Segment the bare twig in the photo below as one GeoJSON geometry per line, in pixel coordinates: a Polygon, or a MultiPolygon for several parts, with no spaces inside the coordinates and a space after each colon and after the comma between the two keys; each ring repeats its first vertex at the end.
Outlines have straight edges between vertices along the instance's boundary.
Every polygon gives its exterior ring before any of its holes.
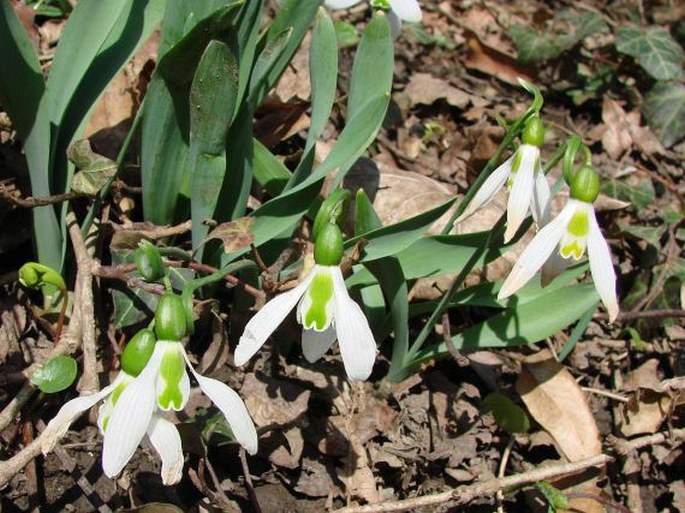
{"type": "Polygon", "coordinates": [[[57,204],[88,196],[82,193],[71,192],[45,197],[28,197],[22,198],[13,193],[13,188],[7,187],[6,183],[0,182],[0,199],[4,200],[18,207],[27,208],[32,208],[57,204]]]}
{"type": "Polygon", "coordinates": [[[241,463],[245,480],[245,486],[249,496],[254,509],[255,513],[262,513],[262,511],[253,485],[248,463],[245,449],[241,447],[239,451],[239,456],[241,463]]]}
{"type": "MultiPolygon", "coordinates": [[[[423,508],[447,504],[454,505],[463,505],[479,497],[492,496],[501,490],[514,489],[544,480],[549,480],[578,473],[591,467],[602,466],[614,460],[614,456],[606,454],[600,454],[575,462],[538,467],[524,473],[507,477],[494,479],[434,494],[408,499],[396,501],[387,501],[380,504],[346,507],[334,511],[338,513],[383,513],[407,511],[417,511],[423,508]]],[[[609,437],[609,443],[619,454],[625,454],[642,447],[671,441],[680,443],[685,439],[685,429],[678,429],[671,432],[659,433],[631,440],[620,440],[609,437]]]]}
{"type": "Polygon", "coordinates": [[[79,289],[75,290],[74,303],[74,308],[79,310],[81,321],[81,337],[83,357],[83,371],[80,390],[82,395],[88,395],[99,391],[99,384],[97,374],[97,363],[93,293],[93,277],[92,270],[95,264],[89,253],[82,235],[74,213],[69,211],[66,216],[66,221],[79,272],[79,289]]]}
{"type": "MultiPolygon", "coordinates": [[[[653,319],[676,318],[685,317],[685,310],[679,309],[665,309],[663,310],[656,310],[636,311],[622,312],[618,314],[616,322],[637,320],[638,319],[653,319]]],[[[594,317],[605,319],[609,318],[605,313],[599,313],[594,317]]]]}

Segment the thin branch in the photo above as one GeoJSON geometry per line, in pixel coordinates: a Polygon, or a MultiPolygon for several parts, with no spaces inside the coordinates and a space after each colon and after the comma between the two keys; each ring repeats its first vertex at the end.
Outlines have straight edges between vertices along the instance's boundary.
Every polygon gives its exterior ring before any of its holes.
{"type": "MultiPolygon", "coordinates": [[[[396,501],[387,501],[380,504],[346,507],[335,511],[335,513],[384,513],[408,511],[419,511],[424,508],[449,504],[453,506],[466,504],[479,497],[494,496],[498,491],[518,488],[543,480],[551,480],[561,477],[578,473],[591,467],[602,466],[614,460],[614,456],[606,454],[600,454],[575,462],[563,463],[535,468],[525,473],[502,478],[498,478],[434,494],[408,499],[396,501]]],[[[659,433],[631,440],[621,440],[611,437],[607,438],[610,444],[619,454],[626,454],[642,447],[669,442],[679,443],[685,440],[685,429],[678,429],[671,432],[659,433]]]]}
{"type": "Polygon", "coordinates": [[[252,481],[248,463],[245,449],[241,447],[239,451],[239,456],[241,463],[245,480],[245,486],[251,501],[255,513],[263,513],[259,503],[252,481]]]}
{"type": "MultiPolygon", "coordinates": [[[[638,311],[620,312],[616,318],[616,322],[637,320],[638,319],[653,319],[676,318],[685,317],[685,310],[681,309],[664,309],[662,310],[652,310],[638,311]]],[[[604,319],[609,319],[606,313],[598,313],[593,317],[604,319]]]]}
{"type": "Polygon", "coordinates": [[[28,197],[22,198],[13,192],[16,189],[9,187],[4,183],[0,182],[0,199],[1,199],[18,207],[25,208],[33,208],[63,203],[69,201],[80,198],[89,197],[83,193],[71,192],[45,197],[28,197]]]}
{"type": "Polygon", "coordinates": [[[74,213],[69,211],[66,216],[66,221],[76,259],[80,281],[79,294],[74,296],[74,304],[80,313],[82,329],[81,336],[83,359],[83,371],[80,391],[82,395],[89,395],[99,390],[99,384],[97,374],[97,351],[95,331],[95,324],[93,290],[93,277],[92,270],[96,265],[91,257],[84,241],[74,213]]]}

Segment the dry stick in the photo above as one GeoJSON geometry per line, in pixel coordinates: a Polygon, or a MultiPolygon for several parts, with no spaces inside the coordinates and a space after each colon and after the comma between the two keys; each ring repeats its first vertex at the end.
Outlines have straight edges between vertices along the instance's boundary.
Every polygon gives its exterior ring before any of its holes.
{"type": "MultiPolygon", "coordinates": [[[[634,320],[639,319],[652,319],[675,318],[685,317],[685,310],[681,309],[665,309],[661,310],[655,310],[635,311],[623,312],[619,313],[616,320],[617,322],[634,320]]],[[[604,313],[598,313],[595,317],[605,319],[609,317],[604,313]]]]}
{"type": "MultiPolygon", "coordinates": [[[[613,461],[615,457],[607,454],[600,454],[576,462],[556,464],[537,468],[517,475],[494,479],[481,483],[477,483],[444,492],[409,499],[362,506],[353,506],[335,510],[335,513],[384,513],[417,510],[421,508],[443,505],[449,503],[453,506],[466,504],[478,497],[491,496],[495,494],[500,490],[514,489],[544,480],[550,480],[580,472],[588,468],[603,465],[613,461]]],[[[685,429],[678,429],[671,432],[664,432],[631,440],[621,440],[610,436],[606,439],[619,455],[628,453],[639,448],[671,441],[678,442],[685,440],[685,429]]]]}
{"type": "Polygon", "coordinates": [[[262,513],[262,511],[253,485],[251,476],[246,456],[246,451],[242,446],[239,451],[239,456],[241,463],[244,475],[245,481],[245,486],[253,506],[255,513],[262,513]]]}
{"type": "Polygon", "coordinates": [[[45,197],[28,197],[22,198],[14,196],[11,191],[7,188],[5,183],[0,183],[0,198],[18,207],[27,208],[32,208],[57,204],[83,197],[87,197],[87,195],[82,193],[72,192],[45,197]]]}
{"type": "Polygon", "coordinates": [[[79,310],[82,328],[81,335],[83,359],[83,371],[80,391],[82,395],[89,395],[99,390],[99,384],[97,374],[97,362],[93,297],[93,277],[92,270],[94,265],[84,241],[74,213],[70,212],[65,216],[80,276],[80,286],[79,295],[74,297],[74,304],[79,310]]]}

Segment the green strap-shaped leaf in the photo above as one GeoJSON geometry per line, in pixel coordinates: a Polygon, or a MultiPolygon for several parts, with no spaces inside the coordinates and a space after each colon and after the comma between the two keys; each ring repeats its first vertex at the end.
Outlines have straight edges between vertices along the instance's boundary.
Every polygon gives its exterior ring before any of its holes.
{"type": "Polygon", "coordinates": [[[398,382],[404,379],[405,358],[409,349],[408,315],[409,307],[407,282],[397,259],[393,257],[388,257],[380,260],[364,263],[365,267],[375,276],[383,292],[386,302],[390,309],[390,315],[392,319],[392,328],[394,337],[392,359],[391,366],[388,373],[388,379],[392,382],[398,382]]]}
{"type": "Polygon", "coordinates": [[[271,195],[276,196],[281,193],[286,184],[291,177],[291,173],[282,162],[275,157],[263,144],[256,139],[253,139],[254,177],[257,182],[268,191],[271,195]]]}
{"type": "MultiPolygon", "coordinates": [[[[47,196],[51,194],[48,170],[49,166],[50,134],[44,95],[45,88],[40,64],[27,34],[15,15],[9,2],[3,1],[0,6],[0,93],[0,103],[10,117],[23,143],[31,181],[31,191],[34,196],[47,196]]],[[[42,264],[59,269],[61,265],[61,254],[62,238],[57,216],[54,208],[49,205],[32,209],[34,242],[39,260],[42,264]]]]}
{"type": "Polygon", "coordinates": [[[146,94],[144,118],[142,123],[141,154],[144,218],[157,224],[168,224],[186,217],[189,208],[190,184],[188,169],[189,147],[189,99],[190,85],[202,53],[211,39],[222,39],[223,31],[232,24],[232,20],[243,3],[226,0],[207,0],[188,2],[181,0],[170,0],[164,16],[160,46],[161,57],[146,94]]]}
{"type": "Polygon", "coordinates": [[[623,25],[617,30],[616,49],[620,52],[634,57],[645,70],[657,80],[671,80],[681,76],[685,53],[682,48],[672,37],[667,29],[660,27],[650,27],[644,30],[633,26],[623,25]]]}
{"type": "Polygon", "coordinates": [[[198,249],[198,259],[202,259],[202,243],[210,228],[203,220],[214,217],[226,171],[226,136],[236,103],[238,88],[238,66],[237,59],[230,47],[224,42],[212,40],[208,45],[199,62],[190,91],[190,153],[192,234],[193,248],[198,249]]]}
{"type": "Polygon", "coordinates": [[[317,12],[323,0],[285,0],[276,17],[258,43],[256,53],[261,54],[268,48],[274,49],[279,46],[279,51],[268,57],[272,64],[254,70],[249,87],[249,99],[251,108],[255,109],[261,102],[264,97],[274,86],[294,55],[317,12]],[[281,40],[287,35],[287,40],[284,45],[273,43],[277,40],[281,40]]]}
{"type": "Polygon", "coordinates": [[[330,17],[325,9],[320,8],[315,22],[309,57],[309,68],[311,84],[311,118],[309,131],[305,147],[305,152],[312,148],[322,133],[325,126],[328,121],[335,97],[338,73],[338,50],[334,25],[330,17]]]}
{"type": "Polygon", "coordinates": [[[355,56],[351,77],[349,95],[347,105],[347,118],[353,118],[365,104],[368,98],[390,93],[392,82],[394,63],[393,47],[389,24],[384,13],[380,10],[368,25],[364,32],[355,56]]]}
{"type": "MultiPolygon", "coordinates": [[[[458,349],[465,348],[509,347],[536,343],[556,333],[577,320],[589,309],[598,303],[599,298],[593,283],[583,283],[562,288],[540,296],[537,300],[527,302],[519,306],[514,306],[452,337],[453,343],[458,349]]],[[[444,342],[430,347],[425,347],[418,351],[412,362],[414,366],[431,359],[447,356],[448,352],[444,342]]]]}

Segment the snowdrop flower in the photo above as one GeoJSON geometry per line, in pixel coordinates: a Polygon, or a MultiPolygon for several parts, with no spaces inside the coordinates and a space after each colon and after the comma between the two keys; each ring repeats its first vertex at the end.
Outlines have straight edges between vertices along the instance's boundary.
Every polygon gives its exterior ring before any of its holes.
{"type": "MultiPolygon", "coordinates": [[[[389,9],[389,13],[388,20],[390,24],[393,36],[395,37],[399,34],[401,27],[401,22],[418,23],[422,21],[422,14],[418,0],[371,0],[372,7],[385,9],[389,9]]],[[[325,0],[324,6],[334,9],[346,9],[361,2],[361,0],[325,0]]]]}
{"type": "MultiPolygon", "coordinates": [[[[171,293],[160,297],[155,314],[155,332],[158,339],[148,362],[138,376],[123,390],[112,410],[106,427],[103,448],[103,469],[108,476],[114,476],[120,472],[132,456],[159,411],[182,410],[187,403],[190,391],[190,382],[186,368],[188,367],[204,393],[214,402],[226,419],[237,441],[252,455],[257,451],[258,439],[255,427],[244,403],[237,393],[220,381],[203,376],[195,371],[189,361],[180,339],[186,334],[187,327],[183,302],[180,296],[171,293]]],[[[183,454],[179,451],[175,456],[174,464],[183,465],[183,454]]]]}
{"type": "MultiPolygon", "coordinates": [[[[103,436],[107,431],[110,416],[117,401],[125,389],[134,381],[136,376],[142,369],[150,356],[149,351],[154,345],[154,334],[148,330],[142,330],[129,342],[122,356],[122,369],[112,383],[95,394],[78,397],[66,403],[48,424],[41,437],[41,448],[44,455],[52,450],[57,442],[66,432],[70,426],[78,417],[100,401],[104,401],[98,412],[98,426],[103,436]],[[129,357],[133,354],[133,360],[129,357]]],[[[161,477],[165,485],[173,484],[181,480],[183,465],[183,457],[179,433],[173,424],[163,418],[155,411],[149,420],[144,433],[160,456],[162,461],[161,477]]]]}
{"type": "Polygon", "coordinates": [[[297,320],[303,326],[302,345],[305,358],[310,362],[314,362],[323,356],[337,338],[339,342],[342,359],[348,378],[356,380],[366,380],[371,373],[377,353],[376,344],[367,320],[359,306],[349,297],[339,265],[342,254],[342,236],[336,224],[328,224],[317,238],[315,246],[315,264],[298,286],[273,298],[249,321],[235,351],[235,363],[242,366],[257,352],[293,308],[297,307],[297,320]]]}
{"type": "Polygon", "coordinates": [[[616,292],[616,276],[612,265],[609,247],[601,232],[597,222],[593,205],[599,191],[599,177],[595,170],[587,165],[578,171],[571,184],[570,199],[564,208],[555,219],[541,229],[521,255],[499,291],[498,299],[504,299],[515,293],[548,261],[552,263],[557,256],[552,254],[557,249],[559,257],[565,260],[580,260],[587,248],[592,278],[601,299],[607,309],[610,321],[614,320],[618,314],[619,309],[616,292]]]}
{"type": "Polygon", "coordinates": [[[528,120],[522,135],[522,143],[513,155],[490,174],[474,196],[464,212],[454,223],[457,223],[469,217],[476,211],[490,202],[495,196],[499,189],[506,185],[509,192],[509,196],[507,204],[507,226],[504,236],[504,243],[509,242],[514,236],[525,219],[530,209],[534,219],[538,225],[545,225],[549,216],[550,194],[550,189],[540,163],[540,147],[544,140],[544,128],[541,120],[536,116],[528,120]]]}

